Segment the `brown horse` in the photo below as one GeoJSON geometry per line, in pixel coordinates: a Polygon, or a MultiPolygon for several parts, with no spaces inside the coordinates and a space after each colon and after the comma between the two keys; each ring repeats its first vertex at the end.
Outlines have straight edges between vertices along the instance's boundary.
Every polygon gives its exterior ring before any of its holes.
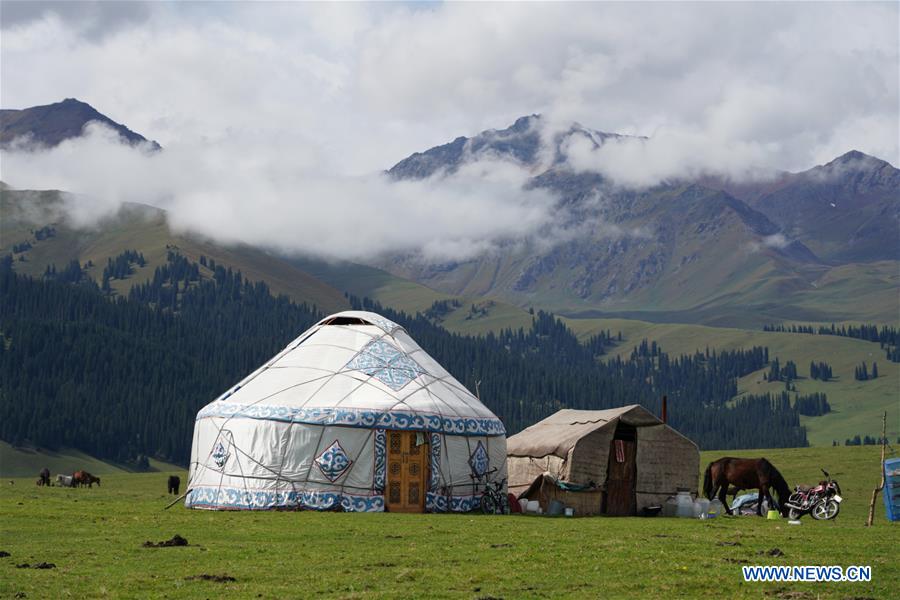
{"type": "Polygon", "coordinates": [[[73,484],[76,486],[85,486],[91,487],[95,482],[99,487],[100,483],[100,478],[94,476],[88,472],[79,470],[73,474],[73,484]]]}
{"type": "Polygon", "coordinates": [[[704,493],[709,500],[717,495],[730,515],[732,511],[726,502],[726,496],[730,484],[739,489],[759,489],[759,501],[757,505],[757,514],[761,516],[762,499],[766,499],[770,508],[775,506],[770,491],[773,487],[778,497],[778,505],[783,516],[787,515],[788,510],[786,502],[790,496],[790,488],[778,470],[766,458],[748,459],[725,457],[710,463],[707,468],[704,475],[704,493]]]}

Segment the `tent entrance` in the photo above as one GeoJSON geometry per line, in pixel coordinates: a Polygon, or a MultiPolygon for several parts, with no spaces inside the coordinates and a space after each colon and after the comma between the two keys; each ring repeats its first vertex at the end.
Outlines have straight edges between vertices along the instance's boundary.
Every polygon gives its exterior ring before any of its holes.
{"type": "Polygon", "coordinates": [[[391,431],[387,432],[388,441],[387,456],[387,482],[386,507],[389,512],[404,512],[419,513],[424,512],[424,508],[429,451],[427,437],[423,433],[411,431],[391,431]]]}
{"type": "Polygon", "coordinates": [[[636,514],[636,428],[620,422],[617,426],[614,438],[610,443],[609,459],[607,473],[605,505],[604,512],[609,515],[620,516],[630,516],[636,514]]]}

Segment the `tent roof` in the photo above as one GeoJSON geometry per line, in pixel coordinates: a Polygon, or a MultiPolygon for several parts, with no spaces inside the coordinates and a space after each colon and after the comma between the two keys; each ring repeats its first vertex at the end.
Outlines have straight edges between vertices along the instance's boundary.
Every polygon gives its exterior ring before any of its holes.
{"type": "Polygon", "coordinates": [[[298,337],[268,362],[200,411],[198,417],[252,418],[316,424],[425,430],[459,434],[504,435],[505,430],[498,418],[415,342],[401,326],[378,314],[364,311],[345,311],[328,316],[298,337]]]}
{"type": "Polygon", "coordinates": [[[596,430],[606,427],[614,427],[619,421],[637,427],[663,424],[661,420],[640,405],[630,405],[622,407],[595,411],[563,409],[507,439],[507,452],[509,456],[540,457],[552,455],[564,458],[580,439],[596,430]]]}

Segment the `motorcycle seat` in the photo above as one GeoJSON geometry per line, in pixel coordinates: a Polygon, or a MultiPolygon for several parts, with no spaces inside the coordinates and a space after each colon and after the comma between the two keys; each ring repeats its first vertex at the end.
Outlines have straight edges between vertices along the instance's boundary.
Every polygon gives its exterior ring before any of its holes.
{"type": "Polygon", "coordinates": [[[796,490],[800,492],[807,492],[811,490],[812,486],[807,485],[803,484],[800,484],[796,486],[796,490]]]}

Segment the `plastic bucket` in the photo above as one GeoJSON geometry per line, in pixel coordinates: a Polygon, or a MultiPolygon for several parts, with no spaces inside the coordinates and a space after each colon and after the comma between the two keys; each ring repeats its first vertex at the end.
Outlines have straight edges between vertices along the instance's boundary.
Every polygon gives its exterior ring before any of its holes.
{"type": "Polygon", "coordinates": [[[769,510],[767,513],[767,519],[770,520],[776,520],[780,519],[780,513],[776,510],[769,510]]]}
{"type": "Polygon", "coordinates": [[[563,503],[558,500],[552,500],[549,505],[548,510],[548,515],[553,516],[558,516],[563,514],[565,507],[563,503]]]}
{"type": "Polygon", "coordinates": [[[520,506],[523,513],[527,511],[527,507],[529,502],[528,499],[523,498],[523,499],[518,500],[520,506]]]}
{"type": "Polygon", "coordinates": [[[536,500],[527,501],[526,512],[533,513],[539,513],[540,509],[540,503],[536,500]]]}

